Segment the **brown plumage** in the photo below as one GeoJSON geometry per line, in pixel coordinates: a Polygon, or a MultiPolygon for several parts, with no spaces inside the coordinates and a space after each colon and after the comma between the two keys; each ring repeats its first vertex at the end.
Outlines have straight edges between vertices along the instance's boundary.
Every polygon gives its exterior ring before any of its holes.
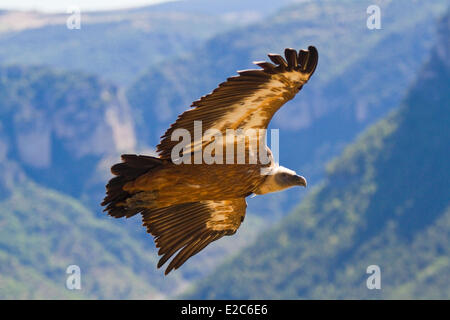
{"type": "Polygon", "coordinates": [[[285,59],[279,55],[269,53],[269,58],[274,64],[267,62],[254,62],[263,69],[238,71],[238,76],[230,77],[211,93],[192,103],[192,107],[179,116],[162,137],[157,149],[159,157],[135,155],[122,155],[122,162],[110,168],[115,177],[106,185],[107,193],[102,203],[109,215],[117,218],[128,217],[141,213],[148,232],[153,235],[161,257],[157,267],[160,267],[176,254],[169,264],[165,273],[178,268],[188,259],[200,251],[210,243],[226,235],[234,234],[244,219],[246,207],[245,197],[254,194],[262,194],[279,191],[297,185],[306,186],[306,179],[275,163],[262,135],[249,136],[244,144],[244,150],[238,149],[238,137],[233,136],[233,140],[226,140],[227,129],[241,130],[256,129],[266,129],[275,112],[284,104],[294,97],[315,71],[318,59],[317,49],[310,47],[306,50],[285,49],[285,59]],[[174,141],[173,136],[177,129],[183,129],[195,138],[178,150],[179,139],[174,141]],[[202,159],[200,163],[195,162],[196,155],[205,153],[208,148],[213,149],[212,155],[219,159],[211,165],[202,159]],[[265,162],[258,158],[255,163],[249,160],[253,154],[251,148],[252,141],[270,161],[265,162]],[[234,164],[226,164],[227,155],[216,153],[215,145],[232,148],[231,158],[234,164]],[[194,121],[201,121],[201,138],[196,137],[194,121]],[[176,160],[185,157],[189,163],[178,164],[176,160]],[[238,157],[242,157],[248,162],[240,163],[238,157]]]}

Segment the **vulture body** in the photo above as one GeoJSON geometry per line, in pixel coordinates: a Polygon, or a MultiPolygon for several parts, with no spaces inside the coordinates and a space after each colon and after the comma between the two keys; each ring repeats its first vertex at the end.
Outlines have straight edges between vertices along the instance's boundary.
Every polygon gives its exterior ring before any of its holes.
{"type": "Polygon", "coordinates": [[[257,134],[244,138],[244,149],[237,148],[239,137],[227,138],[227,130],[265,130],[274,114],[281,106],[294,97],[313,74],[318,62],[318,51],[312,45],[306,50],[285,49],[285,59],[279,55],[268,54],[272,62],[254,62],[263,69],[238,71],[239,75],[229,78],[211,93],[194,102],[190,109],[181,114],[161,138],[161,142],[157,147],[158,157],[139,155],[122,155],[122,162],[112,166],[111,171],[114,176],[106,185],[107,193],[102,203],[109,215],[117,218],[130,217],[141,212],[144,225],[149,233],[153,235],[161,257],[158,268],[176,254],[167,267],[165,274],[180,267],[188,259],[203,249],[210,243],[226,235],[234,234],[244,219],[246,208],[245,198],[252,194],[262,194],[279,191],[294,186],[306,186],[306,180],[294,172],[275,163],[270,150],[265,143],[265,134],[257,134]],[[227,149],[226,154],[217,153],[215,148],[212,153],[217,161],[210,163],[196,161],[196,156],[206,151],[213,143],[227,149]],[[194,138],[173,154],[180,141],[175,138],[179,128],[194,138]],[[267,161],[263,161],[259,158],[252,162],[248,161],[241,163],[238,158],[249,159],[253,156],[251,146],[254,141],[267,161]],[[201,123],[201,137],[196,136],[196,123],[201,123]],[[231,154],[232,163],[228,162],[229,150],[233,150],[231,154]],[[187,161],[178,163],[181,157],[187,161]]]}

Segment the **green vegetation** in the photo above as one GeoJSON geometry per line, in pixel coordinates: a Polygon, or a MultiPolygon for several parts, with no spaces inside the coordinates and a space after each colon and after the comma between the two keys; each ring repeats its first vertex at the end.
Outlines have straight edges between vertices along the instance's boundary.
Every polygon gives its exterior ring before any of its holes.
{"type": "Polygon", "coordinates": [[[162,296],[154,287],[161,281],[152,271],[156,259],[134,240],[126,236],[120,226],[104,218],[95,217],[89,210],[74,199],[51,190],[40,187],[29,181],[16,186],[9,197],[1,202],[0,227],[0,298],[37,299],[117,298],[157,298],[162,296]],[[72,264],[80,265],[82,275],[82,290],[69,291],[65,286],[66,276],[66,268],[72,264]],[[124,264],[126,260],[134,265],[124,264]],[[148,266],[145,270],[142,266],[148,266]]]}
{"type": "MultiPolygon", "coordinates": [[[[84,29],[69,31],[64,26],[66,16],[43,16],[49,24],[5,32],[3,20],[9,13],[0,16],[0,109],[0,299],[161,298],[182,296],[202,298],[449,298],[450,166],[449,162],[449,106],[448,18],[439,24],[440,36],[435,37],[435,18],[445,11],[446,1],[416,2],[405,0],[382,2],[382,30],[371,31],[366,28],[366,8],[372,1],[321,0],[297,3],[250,25],[233,23],[213,17],[206,20],[192,19],[205,13],[188,11],[178,15],[169,9],[157,12],[143,10],[86,14],[84,29]],[[160,134],[193,100],[206,93],[237,70],[252,66],[249,61],[263,59],[269,51],[279,52],[285,47],[301,48],[314,43],[320,50],[318,71],[307,87],[275,117],[273,127],[281,129],[280,162],[306,176],[313,187],[303,201],[304,190],[249,199],[249,213],[237,234],[214,243],[166,278],[156,267],[156,248],[137,217],[119,221],[106,216],[99,207],[111,164],[117,161],[119,152],[132,152],[146,145],[155,145],[160,134]],[[66,290],[66,267],[72,264],[81,266],[82,291],[66,290]],[[382,272],[382,291],[366,289],[367,265],[378,264],[382,272]],[[367,130],[324,170],[326,162],[344,149],[365,126],[389,112],[388,116],[367,130]],[[108,81],[126,84],[141,73],[143,65],[148,69],[127,92],[108,81]],[[301,204],[274,228],[267,230],[292,204],[301,204]],[[52,66],[23,66],[38,63],[52,66]],[[87,71],[98,75],[85,74],[74,69],[87,71]],[[429,49],[438,44],[431,55],[429,49]]],[[[209,7],[221,13],[221,5],[209,7]]],[[[273,9],[268,3],[263,14],[273,9]]],[[[202,0],[194,1],[203,9],[202,0]]]]}
{"type": "Polygon", "coordinates": [[[272,298],[294,299],[299,298],[386,298],[450,299],[450,284],[448,274],[450,270],[450,164],[447,160],[450,155],[449,111],[450,93],[446,88],[450,82],[450,67],[447,59],[449,52],[445,39],[449,37],[448,16],[441,22],[439,41],[428,63],[423,67],[417,80],[404,101],[402,107],[369,129],[337,159],[330,164],[325,182],[311,193],[295,211],[274,228],[261,235],[252,246],[240,253],[236,258],[221,266],[207,279],[201,282],[185,297],[198,299],[225,298],[243,299],[272,298]],[[368,290],[366,286],[366,268],[373,264],[381,266],[382,290],[368,290]]]}
{"type": "Polygon", "coordinates": [[[152,241],[140,224],[139,218],[124,221],[114,220],[104,215],[94,214],[78,201],[61,193],[41,187],[29,181],[23,181],[16,184],[9,196],[0,202],[0,299],[75,299],[84,298],[107,299],[158,299],[179,293],[185,288],[188,280],[202,276],[229,255],[242,247],[245,242],[254,239],[262,226],[251,214],[242,231],[246,235],[227,239],[215,245],[197,257],[180,272],[170,277],[164,277],[162,272],[156,269],[157,258],[152,241]],[[65,286],[67,266],[75,264],[81,268],[82,290],[69,291],[65,286]]]}
{"type": "MultiPolygon", "coordinates": [[[[319,49],[319,64],[313,77],[299,94],[276,114],[270,127],[280,129],[280,163],[306,176],[311,186],[323,179],[325,164],[342,151],[343,147],[349,143],[368,125],[373,123],[399,104],[419,68],[428,58],[431,47],[435,40],[435,21],[446,9],[446,1],[416,2],[405,0],[384,2],[380,4],[382,15],[382,30],[369,30],[366,25],[366,9],[373,1],[339,1],[319,0],[300,2],[284,8],[261,22],[214,36],[197,49],[186,53],[183,57],[170,60],[159,66],[152,66],[127,91],[127,96],[133,109],[137,135],[141,140],[153,146],[159,142],[159,138],[172,121],[195,100],[214,89],[218,84],[241,69],[256,68],[251,62],[257,60],[267,60],[267,52],[281,53],[285,47],[304,48],[312,44],[319,49]]],[[[282,215],[305,194],[304,190],[292,189],[280,195],[273,195],[260,199],[256,198],[249,203],[250,208],[269,218],[282,215]],[[267,206],[268,201],[274,205],[267,206]]]]}
{"type": "Polygon", "coordinates": [[[156,251],[152,240],[141,225],[139,217],[125,221],[112,219],[102,212],[99,204],[104,194],[104,185],[109,177],[109,165],[118,160],[119,147],[115,138],[133,137],[133,126],[117,128],[108,119],[109,112],[117,112],[124,124],[130,112],[118,89],[94,76],[52,70],[44,67],[0,67],[0,198],[1,204],[0,217],[2,221],[0,246],[2,266],[0,273],[0,297],[7,298],[161,298],[179,293],[190,281],[203,277],[228,256],[243,247],[247,241],[251,241],[264,226],[258,217],[249,214],[240,234],[216,243],[196,257],[179,272],[168,278],[164,278],[163,273],[156,269],[156,251]],[[78,294],[65,289],[65,268],[71,264],[80,265],[82,272],[83,290],[78,294]],[[120,136],[113,134],[118,128],[120,136]]]}

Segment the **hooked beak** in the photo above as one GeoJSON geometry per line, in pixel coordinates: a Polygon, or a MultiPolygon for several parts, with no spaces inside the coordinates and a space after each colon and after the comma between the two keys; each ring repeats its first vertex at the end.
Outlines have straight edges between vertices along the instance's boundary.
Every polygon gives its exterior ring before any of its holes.
{"type": "Polygon", "coordinates": [[[305,187],[307,186],[307,182],[305,178],[302,176],[296,175],[297,185],[305,187]]]}

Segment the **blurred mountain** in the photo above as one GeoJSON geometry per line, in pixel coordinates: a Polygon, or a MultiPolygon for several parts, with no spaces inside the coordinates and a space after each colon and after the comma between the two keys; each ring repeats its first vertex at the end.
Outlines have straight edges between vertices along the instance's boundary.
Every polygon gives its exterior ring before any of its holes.
{"type": "Polygon", "coordinates": [[[157,288],[166,286],[165,290],[170,290],[170,284],[163,282],[163,277],[152,267],[156,263],[155,256],[145,245],[128,236],[123,227],[110,221],[100,219],[78,201],[59,192],[44,188],[26,179],[15,183],[9,189],[9,196],[0,202],[0,299],[58,299],[101,298],[106,299],[145,298],[152,299],[165,297],[157,288]],[[69,291],[65,285],[67,276],[66,268],[73,263],[81,268],[81,282],[82,290],[69,291]]]}
{"type": "Polygon", "coordinates": [[[196,299],[260,299],[335,298],[342,299],[379,298],[450,299],[450,249],[448,245],[450,238],[450,164],[447,160],[450,155],[449,107],[450,103],[450,65],[449,61],[450,13],[439,23],[439,36],[428,62],[418,72],[414,84],[398,109],[369,129],[336,160],[329,165],[326,180],[311,193],[294,212],[273,229],[261,235],[253,245],[219,268],[206,280],[201,283],[186,297],[196,299]],[[366,286],[366,267],[377,264],[381,270],[381,290],[369,290],[366,286]]]}
{"type": "MultiPolygon", "coordinates": [[[[288,6],[261,22],[227,32],[214,37],[189,55],[153,66],[126,92],[133,109],[138,137],[154,146],[170,123],[195,100],[214,89],[220,83],[240,69],[255,68],[250,61],[266,59],[269,52],[282,53],[285,47],[304,48],[310,45],[317,46],[319,53],[319,64],[314,76],[301,92],[275,115],[271,127],[280,129],[280,163],[306,176],[311,186],[322,179],[324,164],[334,156],[363,129],[398,104],[420,66],[428,58],[429,49],[433,42],[435,21],[446,8],[446,1],[421,2],[408,0],[392,1],[375,1],[381,7],[382,30],[369,30],[366,24],[367,16],[366,9],[373,1],[336,1],[320,0],[302,2],[288,6]]],[[[294,189],[280,194],[270,195],[261,201],[257,198],[250,201],[250,208],[270,216],[278,216],[296,203],[304,195],[304,190],[294,189]]]]}
{"type": "Polygon", "coordinates": [[[11,273],[4,269],[0,270],[1,280],[9,283],[7,288],[0,290],[0,297],[44,298],[59,297],[60,289],[66,292],[60,297],[78,297],[78,295],[68,295],[63,285],[64,271],[71,261],[89,272],[86,289],[80,297],[101,298],[164,297],[181,292],[190,282],[207,274],[230,254],[242,248],[247,241],[254,239],[263,226],[259,218],[250,214],[249,222],[244,228],[246,237],[233,237],[216,244],[200,255],[181,272],[165,279],[162,272],[156,269],[157,256],[153,241],[142,226],[139,216],[128,220],[115,220],[101,213],[100,203],[104,195],[106,181],[110,178],[110,166],[118,161],[120,152],[133,152],[136,148],[136,139],[128,105],[121,90],[97,77],[79,73],[59,72],[43,67],[12,67],[0,67],[0,200],[2,204],[0,212],[1,243],[0,250],[2,261],[10,261],[6,266],[14,266],[17,272],[11,273]],[[105,265],[106,261],[111,261],[111,265],[105,269],[105,279],[93,276],[105,265]],[[32,273],[33,282],[22,283],[33,266],[38,266],[32,273]],[[109,277],[116,279],[108,285],[109,277]],[[119,277],[120,273],[127,274],[124,278],[119,277]],[[62,243],[57,242],[62,238],[67,239],[62,243]],[[129,274],[133,283],[128,283],[129,274]],[[43,239],[38,241],[39,233],[43,239]],[[137,283],[140,276],[142,284],[137,283]],[[73,244],[67,243],[72,238],[73,244]],[[42,286],[37,282],[42,280],[42,286]]]}
{"type": "Polygon", "coordinates": [[[246,242],[255,239],[262,225],[260,220],[251,214],[243,229],[245,235],[226,239],[198,255],[182,270],[168,277],[164,276],[161,270],[156,269],[158,257],[152,240],[142,227],[139,218],[124,220],[115,220],[91,210],[78,200],[62,193],[39,185],[29,180],[16,164],[3,158],[0,164],[0,188],[2,195],[0,202],[0,299],[160,299],[179,294],[189,286],[194,280],[202,278],[234,252],[243,248],[246,242]],[[69,291],[65,286],[67,276],[66,269],[69,265],[78,265],[81,270],[82,290],[69,291]]]}
{"type": "Polygon", "coordinates": [[[119,153],[135,149],[136,141],[134,127],[127,102],[122,91],[116,87],[96,77],[79,73],[57,72],[44,67],[32,67],[12,66],[10,67],[0,67],[0,142],[5,158],[17,163],[31,179],[46,186],[77,197],[100,185],[102,192],[104,182],[109,173],[108,165],[115,161],[119,153]]]}
{"type": "MultiPolygon", "coordinates": [[[[280,162],[305,174],[313,185],[323,177],[323,165],[361,130],[396,105],[425,60],[429,58],[429,49],[434,41],[434,19],[445,9],[445,2],[382,1],[382,30],[367,30],[366,23],[368,1],[327,1],[303,2],[289,6],[272,15],[266,16],[290,1],[259,3],[255,1],[222,1],[192,0],[143,8],[99,13],[82,13],[82,30],[68,30],[65,25],[68,14],[53,15],[25,12],[0,11],[0,277],[0,298],[132,298],[162,298],[180,294],[196,280],[204,278],[232,255],[254,241],[258,233],[285,212],[285,204],[296,204],[304,190],[249,199],[249,213],[238,234],[215,243],[193,258],[181,269],[165,278],[155,268],[157,257],[153,243],[138,217],[127,220],[114,220],[101,213],[99,204],[104,194],[104,184],[110,177],[109,166],[118,160],[118,154],[137,152],[149,154],[168,124],[195,99],[208,92],[238,69],[250,67],[249,61],[263,59],[269,51],[280,52],[286,47],[298,48],[313,44],[319,48],[320,60],[315,76],[299,95],[276,115],[272,128],[281,128],[280,162]],[[65,268],[70,264],[78,264],[82,268],[84,289],[78,293],[65,290],[65,268]],[[126,94],[121,88],[139,76],[144,66],[147,70],[126,94]],[[49,66],[29,66],[42,63],[49,66]]],[[[324,229],[324,233],[334,234],[334,229],[324,229]]],[[[443,230],[433,229],[434,234],[442,234],[443,230]]]]}
{"type": "Polygon", "coordinates": [[[252,15],[256,17],[263,18],[265,14],[269,14],[287,4],[304,0],[283,0],[267,2],[263,2],[256,0],[248,0],[244,1],[238,0],[176,0],[141,8],[131,9],[128,11],[139,11],[148,10],[158,12],[182,12],[211,15],[216,16],[228,16],[230,20],[234,17],[241,19],[252,15]]]}
{"type": "Polygon", "coordinates": [[[101,76],[117,84],[126,86],[149,65],[157,65],[162,61],[190,50],[215,34],[262,19],[267,12],[275,9],[290,1],[286,0],[261,4],[256,1],[228,1],[192,0],[160,4],[137,9],[118,10],[103,12],[81,12],[81,29],[67,29],[66,22],[71,14],[47,14],[36,12],[4,11],[0,13],[0,64],[46,65],[65,70],[83,71],[101,76]]]}
{"type": "Polygon", "coordinates": [[[105,181],[109,175],[109,163],[117,160],[118,153],[135,148],[134,129],[126,101],[120,89],[95,77],[77,73],[59,72],[43,67],[29,67],[11,66],[0,68],[0,199],[1,203],[0,220],[1,298],[75,298],[88,297],[102,298],[159,297],[164,296],[158,290],[158,276],[142,266],[154,265],[156,258],[151,243],[139,242],[129,235],[128,229],[92,212],[85,206],[95,202],[94,208],[99,209],[99,202],[103,194],[105,181]],[[65,268],[72,263],[77,264],[87,272],[84,283],[86,287],[81,293],[71,293],[65,287],[65,268]],[[64,193],[80,198],[85,194],[89,197],[84,205],[64,193]],[[150,277],[154,280],[140,283],[140,276],[150,277]],[[141,270],[146,275],[135,276],[134,268],[141,270]],[[124,273],[128,274],[131,282],[121,280],[124,273]],[[131,259],[129,255],[137,255],[141,251],[140,256],[131,259]]]}

